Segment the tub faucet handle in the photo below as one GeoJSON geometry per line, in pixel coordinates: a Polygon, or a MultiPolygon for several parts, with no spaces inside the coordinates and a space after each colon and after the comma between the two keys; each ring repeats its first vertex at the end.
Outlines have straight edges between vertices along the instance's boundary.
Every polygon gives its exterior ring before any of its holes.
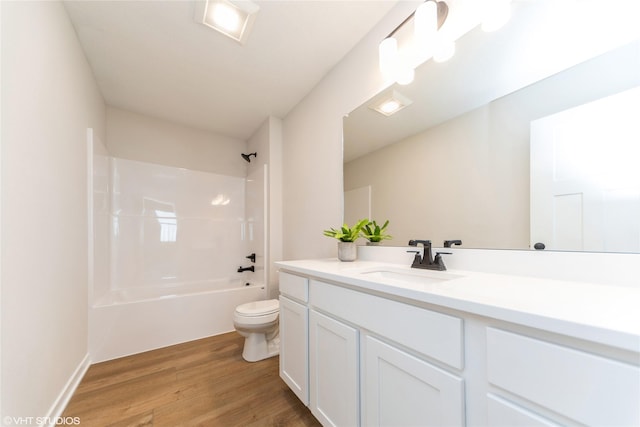
{"type": "Polygon", "coordinates": [[[252,263],[255,263],[256,261],[256,255],[257,254],[254,253],[250,254],[251,255],[244,257],[246,258],[250,260],[251,260],[252,263]]]}

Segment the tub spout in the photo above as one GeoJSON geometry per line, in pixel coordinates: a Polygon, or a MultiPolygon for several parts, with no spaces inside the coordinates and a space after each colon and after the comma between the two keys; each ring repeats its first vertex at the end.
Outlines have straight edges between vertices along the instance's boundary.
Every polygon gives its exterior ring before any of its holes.
{"type": "Polygon", "coordinates": [[[237,272],[241,273],[245,271],[248,271],[255,272],[255,267],[253,266],[248,267],[244,267],[240,266],[237,271],[237,272]]]}

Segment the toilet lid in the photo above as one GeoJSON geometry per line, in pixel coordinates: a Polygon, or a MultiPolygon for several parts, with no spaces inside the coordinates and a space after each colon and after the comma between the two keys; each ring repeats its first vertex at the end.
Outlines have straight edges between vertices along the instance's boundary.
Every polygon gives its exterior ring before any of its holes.
{"type": "Polygon", "coordinates": [[[265,300],[252,302],[243,304],[236,307],[236,312],[241,315],[246,316],[258,316],[275,313],[279,310],[279,301],[275,299],[270,300],[265,300]]]}

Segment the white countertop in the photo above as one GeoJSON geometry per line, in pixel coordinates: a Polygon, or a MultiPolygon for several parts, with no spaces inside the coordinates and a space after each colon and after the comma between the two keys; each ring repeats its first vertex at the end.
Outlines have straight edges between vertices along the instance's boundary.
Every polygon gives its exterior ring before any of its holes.
{"type": "Polygon", "coordinates": [[[283,270],[333,282],[341,282],[351,287],[362,291],[388,295],[392,297],[436,305],[574,337],[640,353],[640,289],[585,283],[455,270],[442,272],[410,268],[404,265],[367,261],[341,262],[336,259],[320,259],[276,262],[277,267],[283,270]],[[421,283],[422,275],[427,282],[432,278],[444,278],[445,280],[433,283],[421,283]],[[380,277],[375,271],[392,276],[398,273],[398,278],[380,277]]]}

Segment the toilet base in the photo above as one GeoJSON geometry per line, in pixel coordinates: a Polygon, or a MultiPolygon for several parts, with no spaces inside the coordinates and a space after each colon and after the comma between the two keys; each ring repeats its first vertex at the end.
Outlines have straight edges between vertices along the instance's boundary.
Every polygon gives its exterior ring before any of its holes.
{"type": "Polygon", "coordinates": [[[244,360],[251,362],[255,362],[275,356],[279,354],[279,346],[280,342],[279,335],[268,341],[264,333],[250,333],[245,338],[244,346],[242,355],[244,360]]]}

